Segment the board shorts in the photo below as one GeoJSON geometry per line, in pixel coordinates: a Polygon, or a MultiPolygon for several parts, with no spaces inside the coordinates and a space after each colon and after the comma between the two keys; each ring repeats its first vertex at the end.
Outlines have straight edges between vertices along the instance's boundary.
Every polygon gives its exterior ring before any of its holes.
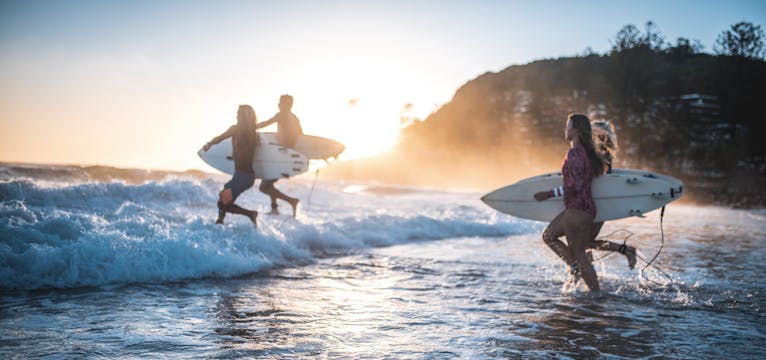
{"type": "Polygon", "coordinates": [[[255,175],[251,173],[235,171],[233,178],[228,182],[224,185],[224,189],[231,189],[232,193],[233,199],[235,199],[242,193],[254,185],[255,179],[255,175]]]}

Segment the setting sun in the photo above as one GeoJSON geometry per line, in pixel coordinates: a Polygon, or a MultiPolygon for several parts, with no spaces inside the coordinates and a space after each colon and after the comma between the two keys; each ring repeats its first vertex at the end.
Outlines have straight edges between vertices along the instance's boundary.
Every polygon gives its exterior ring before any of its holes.
{"type": "MultiPolygon", "coordinates": [[[[340,158],[347,160],[377,155],[390,148],[396,143],[401,125],[402,110],[406,104],[410,104],[408,115],[416,117],[426,117],[435,104],[443,100],[438,99],[440,93],[446,99],[448,92],[429,87],[428,82],[418,80],[419,66],[417,62],[407,65],[396,62],[391,56],[396,50],[379,47],[370,49],[360,48],[353,51],[346,49],[329,49],[303,57],[305,64],[294,68],[276,87],[294,96],[295,100],[293,111],[301,120],[304,133],[334,139],[344,144],[346,149],[340,158]],[[417,81],[420,85],[412,85],[404,81],[417,81]]],[[[243,96],[243,101],[251,101],[255,106],[260,121],[270,118],[276,110],[276,104],[279,92],[248,100],[243,96]]],[[[263,131],[275,131],[273,126],[263,131]]]]}

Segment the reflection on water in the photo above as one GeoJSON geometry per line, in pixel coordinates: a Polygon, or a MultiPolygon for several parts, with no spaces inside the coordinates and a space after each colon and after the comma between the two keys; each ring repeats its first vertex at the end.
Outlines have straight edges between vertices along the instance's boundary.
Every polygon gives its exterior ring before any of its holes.
{"type": "MultiPolygon", "coordinates": [[[[766,268],[765,254],[759,248],[765,237],[753,238],[753,233],[763,232],[761,218],[720,217],[717,224],[699,225],[716,217],[695,208],[695,216],[667,218],[667,244],[656,264],[671,275],[673,284],[659,285],[642,279],[637,270],[628,270],[624,257],[614,254],[596,264],[604,292],[596,295],[577,290],[564,290],[565,268],[543,244],[537,232],[498,238],[460,238],[410,243],[374,249],[363,249],[344,256],[319,259],[309,265],[272,270],[268,273],[223,280],[212,279],[157,285],[139,285],[3,294],[0,309],[0,355],[79,357],[90,355],[116,357],[261,358],[570,358],[622,357],[629,358],[720,358],[737,354],[737,358],[766,358],[766,285],[760,278],[766,268]],[[726,234],[708,234],[709,226],[727,230],[726,234]]],[[[647,258],[659,248],[659,230],[640,219],[608,224],[605,233],[622,227],[638,234],[631,240],[647,258]]]]}
{"type": "Polygon", "coordinates": [[[226,355],[250,356],[297,357],[321,355],[356,358],[394,356],[398,358],[449,357],[589,357],[610,356],[633,357],[692,357],[740,351],[745,356],[763,354],[764,339],[760,309],[765,299],[734,293],[757,304],[758,309],[717,303],[715,290],[678,284],[673,287],[653,287],[642,283],[636,274],[627,278],[621,275],[603,276],[606,293],[595,296],[584,292],[561,293],[564,278],[556,275],[561,269],[527,260],[527,264],[489,263],[482,260],[486,253],[501,248],[509,251],[513,240],[458,239],[421,245],[416,249],[405,246],[382,249],[373,253],[328,260],[306,268],[281,270],[272,278],[246,282],[236,298],[222,298],[218,310],[218,333],[226,355]],[[420,256],[438,248],[440,253],[428,261],[420,256]],[[465,252],[466,248],[483,249],[471,254],[465,252]]]}

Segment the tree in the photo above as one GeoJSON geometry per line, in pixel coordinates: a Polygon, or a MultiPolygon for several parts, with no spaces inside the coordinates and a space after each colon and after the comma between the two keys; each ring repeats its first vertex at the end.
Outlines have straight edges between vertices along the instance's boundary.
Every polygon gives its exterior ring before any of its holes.
{"type": "Polygon", "coordinates": [[[612,52],[617,53],[628,49],[632,49],[640,46],[641,42],[641,36],[640,32],[636,26],[632,24],[628,24],[619,30],[615,38],[612,42],[612,52]]]}
{"type": "MultiPolygon", "coordinates": [[[[661,70],[661,64],[657,56],[663,51],[665,40],[655,23],[648,21],[645,25],[645,31],[641,32],[635,25],[630,24],[623,27],[617,34],[612,44],[612,56],[614,60],[610,71],[611,82],[617,95],[613,98],[616,102],[611,105],[617,110],[616,115],[619,121],[625,125],[625,129],[636,134],[642,134],[647,132],[653,93],[658,88],[662,88],[662,77],[658,76],[661,70]]],[[[640,167],[642,160],[644,137],[637,135],[636,148],[636,161],[640,167]]]]}
{"type": "Polygon", "coordinates": [[[660,31],[658,26],[652,21],[648,21],[645,26],[645,33],[643,39],[643,45],[648,47],[655,52],[660,52],[664,45],[665,41],[664,37],[660,31]]]}
{"type": "Polygon", "coordinates": [[[718,36],[714,50],[717,54],[722,55],[740,56],[748,58],[764,59],[764,33],[760,27],[748,22],[741,22],[731,26],[731,29],[723,32],[718,36]]]}
{"type": "Polygon", "coordinates": [[[626,50],[641,49],[650,50],[654,52],[660,52],[664,46],[665,40],[659,29],[653,21],[648,21],[645,25],[645,32],[641,33],[639,29],[635,25],[631,24],[626,25],[619,30],[615,38],[612,42],[612,53],[618,53],[626,50]]]}
{"type": "Polygon", "coordinates": [[[668,54],[675,56],[688,56],[700,54],[703,52],[704,47],[699,40],[694,39],[694,42],[688,39],[680,36],[674,46],[669,46],[666,50],[668,54]]]}

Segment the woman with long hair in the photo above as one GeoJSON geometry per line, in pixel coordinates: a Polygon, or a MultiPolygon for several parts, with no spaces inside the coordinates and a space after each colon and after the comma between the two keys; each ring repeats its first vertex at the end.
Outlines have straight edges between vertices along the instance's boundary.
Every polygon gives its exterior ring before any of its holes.
{"type": "MultiPolygon", "coordinates": [[[[604,120],[593,120],[591,124],[595,147],[607,164],[607,168],[606,173],[611,173],[615,157],[618,150],[618,143],[614,127],[611,122],[604,120]]],[[[634,247],[603,240],[596,239],[604,223],[603,221],[593,224],[591,235],[591,242],[588,248],[597,250],[612,251],[616,251],[625,255],[628,261],[629,268],[634,269],[636,262],[636,250],[634,247]]]]}
{"type": "Polygon", "coordinates": [[[570,274],[576,278],[581,275],[587,286],[594,292],[600,289],[596,272],[586,253],[586,249],[591,242],[592,225],[596,214],[596,209],[591,190],[592,179],[604,173],[607,167],[607,163],[599,154],[595,148],[589,118],[582,114],[570,114],[567,119],[565,131],[565,137],[571,144],[562,166],[563,186],[547,191],[538,192],[534,196],[537,201],[544,201],[552,197],[564,197],[565,210],[560,213],[546,228],[543,233],[543,241],[570,267],[570,274]],[[565,236],[567,244],[560,240],[560,236],[565,236]]]}
{"type": "Polygon", "coordinates": [[[220,192],[218,204],[219,212],[216,224],[222,224],[227,212],[238,214],[246,216],[257,226],[257,211],[247,210],[233,203],[239,195],[254,185],[255,177],[253,166],[253,158],[258,139],[256,132],[256,116],[253,108],[249,105],[240,105],[237,114],[237,124],[232,126],[222,134],[214,138],[203,147],[203,151],[208,151],[212,145],[216,144],[227,138],[232,137],[232,157],[234,161],[235,172],[231,180],[224,185],[224,189],[220,192]]]}

